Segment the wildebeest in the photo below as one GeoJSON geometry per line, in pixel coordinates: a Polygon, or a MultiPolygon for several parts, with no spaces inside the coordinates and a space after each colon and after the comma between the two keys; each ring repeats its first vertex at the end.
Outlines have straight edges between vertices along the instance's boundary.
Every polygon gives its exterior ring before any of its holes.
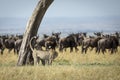
{"type": "Polygon", "coordinates": [[[96,37],[94,38],[85,38],[82,43],[82,53],[85,52],[86,53],[88,48],[91,47],[92,49],[91,50],[94,48],[96,48],[96,53],[97,51],[98,41],[102,38],[100,37],[96,37]]]}
{"type": "Polygon", "coordinates": [[[15,53],[17,53],[18,54],[22,43],[22,39],[19,39],[15,41],[14,44],[15,53]]]}
{"type": "Polygon", "coordinates": [[[2,37],[1,39],[0,37],[0,50],[2,55],[3,53],[3,52],[5,48],[3,41],[2,37]]]}
{"type": "Polygon", "coordinates": [[[0,38],[0,46],[1,54],[3,54],[5,48],[5,44],[4,44],[6,39],[8,39],[8,35],[1,35],[0,38]]]}
{"type": "Polygon", "coordinates": [[[72,52],[74,47],[77,52],[78,50],[77,45],[78,47],[78,42],[79,34],[70,34],[70,35],[64,38],[61,38],[59,41],[59,51],[64,51],[62,50],[70,47],[70,52],[72,52]]]}
{"type": "MultiPolygon", "coordinates": [[[[75,33],[71,34],[66,37],[62,36],[62,38],[60,38],[60,36],[61,32],[57,32],[59,33],[53,33],[50,35],[46,34],[42,35],[45,37],[38,39],[37,40],[34,46],[35,46],[36,49],[41,50],[45,50],[43,49],[47,50],[51,49],[55,50],[58,46],[60,51],[67,50],[65,49],[70,48],[70,52],[72,52],[75,47],[76,52],[79,49],[76,47],[80,46],[82,47],[81,50],[82,53],[86,53],[88,48],[90,47],[91,49],[91,51],[94,47],[97,53],[98,51],[98,54],[101,50],[104,54],[106,51],[106,50],[110,51],[112,53],[117,52],[118,45],[119,47],[120,45],[120,32],[111,33],[110,35],[109,33],[103,34],[102,32],[98,32],[92,33],[95,35],[90,35],[90,38],[85,32],[75,33]]],[[[9,52],[12,50],[14,50],[15,53],[18,53],[22,42],[23,35],[12,35],[6,34],[8,35],[0,35],[0,50],[2,55],[3,53],[5,49],[5,48],[9,50],[9,52]]]]}
{"type": "Polygon", "coordinates": [[[98,52],[99,54],[101,50],[102,50],[103,55],[105,51],[106,53],[106,49],[109,49],[111,52],[112,53],[117,51],[117,48],[119,44],[117,37],[113,36],[108,37],[110,38],[104,38],[98,41],[98,52]]]}
{"type": "Polygon", "coordinates": [[[15,53],[15,46],[14,42],[15,44],[15,39],[13,38],[9,38],[5,40],[4,43],[5,46],[8,50],[10,54],[10,52],[13,48],[15,53]]]}
{"type": "Polygon", "coordinates": [[[58,56],[58,54],[55,50],[51,52],[49,51],[36,50],[35,47],[33,50],[32,45],[32,41],[37,39],[35,38],[37,37],[32,37],[30,41],[30,47],[33,53],[32,52],[34,60],[34,64],[39,64],[39,61],[41,61],[43,66],[44,65],[47,63],[49,64],[47,65],[51,65],[53,60],[58,56]]]}
{"type": "Polygon", "coordinates": [[[4,35],[0,37],[3,39],[2,43],[3,43],[5,48],[8,49],[9,53],[13,48],[14,52],[15,54],[15,46],[16,48],[15,44],[16,40],[18,40],[22,38],[22,35],[15,35],[17,36],[11,35],[4,35]]]}

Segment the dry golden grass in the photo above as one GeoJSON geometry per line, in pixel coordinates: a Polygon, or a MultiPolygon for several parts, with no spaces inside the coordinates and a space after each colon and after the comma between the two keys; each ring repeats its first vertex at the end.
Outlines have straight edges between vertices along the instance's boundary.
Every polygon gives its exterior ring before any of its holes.
{"type": "Polygon", "coordinates": [[[118,51],[116,54],[112,54],[112,56],[108,51],[104,56],[101,52],[99,55],[94,52],[94,50],[92,51],[88,51],[87,54],[81,54],[81,51],[80,51],[76,53],[76,52],[69,53],[69,49],[68,48],[67,52],[59,53],[59,55],[54,61],[52,66],[45,66],[45,67],[40,64],[39,66],[26,66],[20,67],[16,66],[18,56],[13,53],[14,52],[9,53],[8,54],[6,49],[3,55],[0,55],[0,80],[119,80],[120,78],[120,47],[118,51]]]}

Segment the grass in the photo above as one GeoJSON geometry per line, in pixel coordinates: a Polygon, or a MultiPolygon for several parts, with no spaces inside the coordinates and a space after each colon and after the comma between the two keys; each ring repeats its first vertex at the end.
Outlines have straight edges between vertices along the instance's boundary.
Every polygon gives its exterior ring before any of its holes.
{"type": "Polygon", "coordinates": [[[120,48],[119,48],[117,53],[115,54],[111,54],[108,52],[103,55],[102,53],[98,54],[96,54],[94,50],[92,51],[88,51],[87,54],[81,54],[81,51],[69,53],[69,49],[68,48],[66,52],[60,52],[58,57],[54,61],[52,66],[45,66],[45,67],[40,64],[39,66],[24,66],[20,67],[16,66],[17,61],[18,57],[16,54],[15,56],[13,52],[9,53],[8,54],[6,49],[3,55],[0,55],[0,80],[119,80],[120,78],[120,48]]]}

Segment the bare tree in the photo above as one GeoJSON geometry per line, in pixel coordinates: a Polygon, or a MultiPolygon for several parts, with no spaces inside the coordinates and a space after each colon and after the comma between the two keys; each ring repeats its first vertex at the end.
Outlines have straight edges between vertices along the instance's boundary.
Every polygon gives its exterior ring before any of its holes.
{"type": "Polygon", "coordinates": [[[32,37],[37,35],[38,29],[42,20],[43,17],[46,11],[50,5],[54,0],[40,0],[37,5],[34,11],[33,12],[33,13],[28,22],[26,27],[26,31],[25,31],[23,39],[19,53],[19,57],[18,60],[17,65],[20,66],[28,64],[33,64],[34,61],[32,55],[32,51],[31,51],[29,46],[29,42],[31,38],[32,37]]]}

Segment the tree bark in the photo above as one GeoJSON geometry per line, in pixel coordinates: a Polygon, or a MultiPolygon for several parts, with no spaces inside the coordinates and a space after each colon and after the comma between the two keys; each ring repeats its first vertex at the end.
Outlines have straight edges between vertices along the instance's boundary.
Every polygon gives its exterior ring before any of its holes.
{"type": "Polygon", "coordinates": [[[40,0],[37,5],[34,11],[33,12],[33,13],[28,22],[26,26],[26,30],[24,34],[23,39],[19,53],[19,56],[17,64],[19,66],[25,65],[29,63],[32,64],[30,63],[34,64],[33,61],[34,63],[33,58],[31,54],[32,54],[32,53],[29,46],[29,42],[31,38],[32,37],[37,35],[38,29],[42,20],[43,17],[46,11],[50,5],[54,0],[40,0]]]}

